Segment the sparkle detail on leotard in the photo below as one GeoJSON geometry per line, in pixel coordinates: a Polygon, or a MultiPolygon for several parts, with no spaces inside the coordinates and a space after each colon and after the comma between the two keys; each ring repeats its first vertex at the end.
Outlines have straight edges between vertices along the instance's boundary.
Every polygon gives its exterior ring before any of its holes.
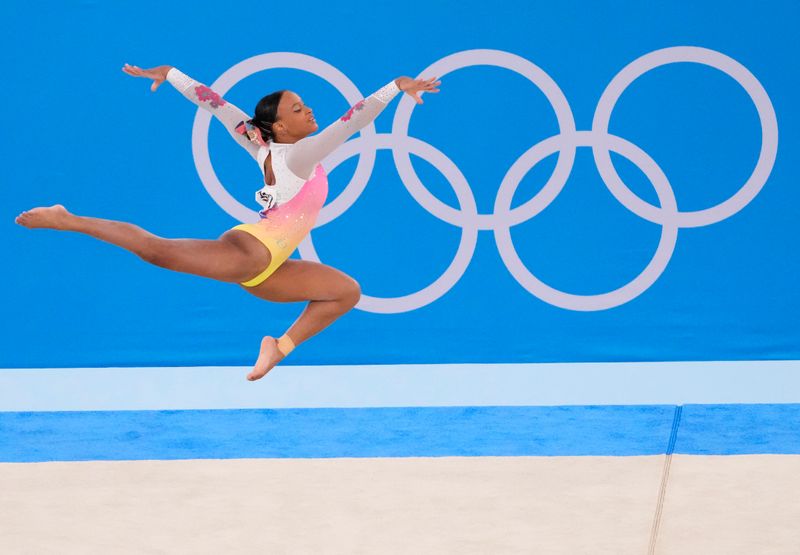
{"type": "Polygon", "coordinates": [[[379,101],[387,105],[400,91],[399,87],[396,85],[395,81],[392,81],[386,85],[373,94],[379,101]]]}
{"type": "Polygon", "coordinates": [[[226,104],[226,101],[217,93],[205,85],[195,86],[195,91],[196,95],[201,102],[209,102],[212,108],[217,108],[226,104]]]}

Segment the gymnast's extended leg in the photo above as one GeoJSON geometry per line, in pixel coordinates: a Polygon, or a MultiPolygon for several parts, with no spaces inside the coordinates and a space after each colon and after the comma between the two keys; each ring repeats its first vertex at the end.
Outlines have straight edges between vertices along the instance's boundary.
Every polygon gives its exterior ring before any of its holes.
{"type": "Polygon", "coordinates": [[[291,259],[284,262],[271,276],[258,286],[244,289],[257,297],[274,302],[296,302],[309,301],[305,309],[280,340],[270,336],[264,337],[261,344],[261,350],[253,371],[247,377],[252,381],[262,377],[289,353],[297,345],[319,332],[355,306],[359,301],[361,294],[360,286],[355,280],[337,269],[316,262],[291,259]]]}
{"type": "Polygon", "coordinates": [[[242,282],[254,277],[268,265],[271,259],[270,253],[259,241],[247,234],[239,231],[228,231],[216,240],[168,239],[156,236],[135,225],[123,222],[78,216],[70,213],[61,204],[50,207],[33,209],[23,213],[15,219],[18,224],[31,228],[45,228],[79,232],[118,246],[132,252],[149,263],[172,270],[196,275],[226,282],[242,282]]]}

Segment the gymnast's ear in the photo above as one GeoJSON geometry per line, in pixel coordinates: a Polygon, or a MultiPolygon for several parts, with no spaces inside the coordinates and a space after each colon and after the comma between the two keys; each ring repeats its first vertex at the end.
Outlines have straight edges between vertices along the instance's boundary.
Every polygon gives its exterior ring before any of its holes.
{"type": "Polygon", "coordinates": [[[283,121],[277,121],[272,124],[273,131],[273,137],[275,134],[276,128],[277,128],[281,129],[279,130],[285,133],[286,131],[286,127],[283,121]]]}

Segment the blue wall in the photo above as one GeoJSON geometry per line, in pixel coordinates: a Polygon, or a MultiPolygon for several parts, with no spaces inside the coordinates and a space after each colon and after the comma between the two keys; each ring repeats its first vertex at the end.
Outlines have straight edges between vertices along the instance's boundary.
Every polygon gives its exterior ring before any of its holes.
{"type": "MultiPolygon", "coordinates": [[[[666,360],[800,359],[797,237],[800,212],[797,91],[800,50],[795,40],[800,3],[671,2],[668,7],[642,2],[461,2],[455,14],[448,2],[356,3],[335,7],[313,0],[303,3],[220,3],[89,2],[7,7],[0,40],[4,72],[2,214],[0,223],[5,264],[0,290],[5,330],[0,339],[0,367],[250,364],[261,335],[283,333],[303,307],[265,303],[237,288],[148,266],[133,255],[82,236],[18,228],[12,220],[22,209],[59,202],[77,213],[130,221],[163,236],[213,238],[238,222],[208,194],[192,152],[194,108],[167,85],[152,95],[145,84],[120,72],[123,62],[146,66],[170,63],[209,85],[241,61],[273,51],[309,54],[339,69],[365,96],[399,74],[415,75],[462,50],[490,49],[497,60],[514,55],[546,72],[566,100],[578,131],[590,131],[602,92],[628,63],[661,49],[693,45],[733,58],[767,92],[759,107],[776,115],[777,132],[762,120],[747,91],[725,72],[697,63],[674,63],[649,70],[624,89],[610,117],[609,132],[619,138],[612,159],[623,181],[645,202],[666,207],[642,218],[609,193],[587,143],[612,144],[601,135],[580,135],[575,161],[564,188],[546,208],[509,229],[519,260],[542,282],[572,295],[600,295],[623,287],[649,266],[664,231],[664,265],[637,291],[601,303],[569,296],[563,304],[534,293],[531,278],[510,271],[490,228],[502,220],[454,215],[478,240],[464,274],[443,295],[412,310],[381,301],[352,312],[291,355],[294,364],[666,360]],[[730,199],[752,175],[762,148],[762,124],[767,127],[762,189],[739,209],[711,224],[669,211],[671,193],[681,213],[704,210],[730,199]]],[[[479,64],[445,75],[440,95],[428,95],[411,117],[408,134],[443,153],[463,173],[479,214],[492,214],[504,175],[532,146],[559,133],[559,122],[545,94],[516,72],[479,64]]],[[[366,190],[347,211],[312,234],[320,259],[356,277],[369,297],[400,297],[426,288],[446,270],[459,247],[463,229],[431,214],[404,188],[390,150],[380,150],[366,190]]],[[[282,87],[299,91],[323,124],[343,114],[350,103],[322,78],[293,68],[258,72],[233,85],[225,98],[249,111],[263,94],[282,87]]],[[[255,164],[213,122],[207,148],[218,179],[240,203],[249,205],[260,178],[255,164]]],[[[422,182],[443,203],[458,210],[460,200],[439,171],[423,158],[411,157],[422,182]]],[[[511,204],[521,206],[545,186],[557,163],[553,153],[525,174],[511,204]]],[[[331,201],[346,188],[357,165],[352,157],[330,173],[331,201]]],[[[378,133],[392,133],[397,99],[375,123],[378,133]]]]}

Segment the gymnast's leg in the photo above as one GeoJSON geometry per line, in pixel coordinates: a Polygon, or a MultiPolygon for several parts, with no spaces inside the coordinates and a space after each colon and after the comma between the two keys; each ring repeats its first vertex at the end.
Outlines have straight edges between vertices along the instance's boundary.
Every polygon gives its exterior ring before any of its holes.
{"type": "Polygon", "coordinates": [[[78,232],[88,235],[128,250],[149,263],[172,270],[196,275],[226,282],[244,282],[263,271],[271,259],[270,253],[258,240],[241,231],[228,231],[217,240],[167,239],[156,236],[135,225],[123,222],[78,216],[68,212],[62,205],[32,209],[15,218],[17,223],[29,228],[45,228],[78,232]]]}
{"type": "Polygon", "coordinates": [[[268,278],[258,286],[244,289],[257,297],[274,302],[294,302],[309,301],[305,309],[280,340],[268,336],[263,338],[260,353],[254,369],[247,377],[252,381],[261,378],[288,354],[294,347],[319,332],[356,305],[361,295],[360,286],[356,281],[342,272],[331,267],[316,262],[292,259],[288,259],[268,278]]]}

